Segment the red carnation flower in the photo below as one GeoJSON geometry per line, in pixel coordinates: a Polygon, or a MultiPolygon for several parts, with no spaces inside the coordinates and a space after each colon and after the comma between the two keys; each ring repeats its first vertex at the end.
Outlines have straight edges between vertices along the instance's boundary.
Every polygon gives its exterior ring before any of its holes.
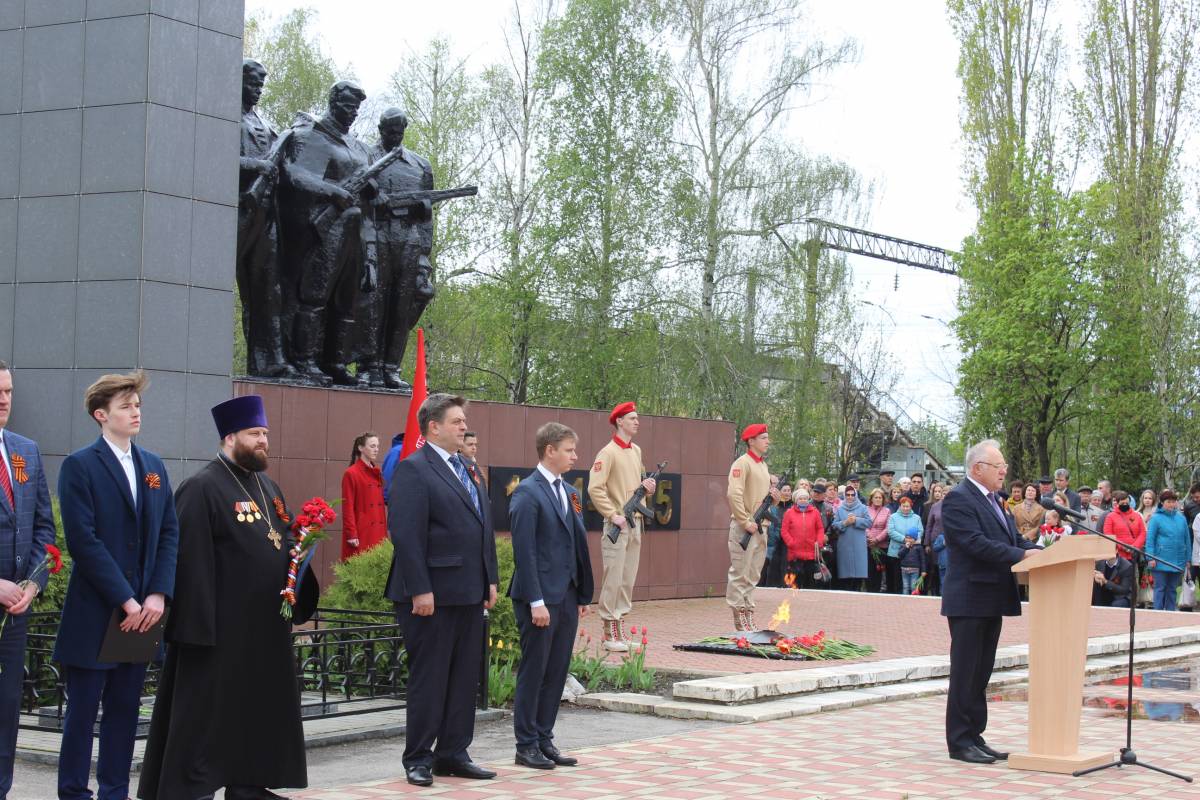
{"type": "Polygon", "coordinates": [[[57,574],[63,569],[63,561],[61,551],[58,547],[50,543],[46,547],[47,556],[51,558],[53,562],[49,570],[50,574],[57,574]]]}

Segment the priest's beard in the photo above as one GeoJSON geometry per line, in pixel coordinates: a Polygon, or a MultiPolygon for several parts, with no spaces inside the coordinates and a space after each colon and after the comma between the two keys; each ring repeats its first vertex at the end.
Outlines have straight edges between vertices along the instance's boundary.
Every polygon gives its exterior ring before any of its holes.
{"type": "Polygon", "coordinates": [[[268,466],[268,452],[266,446],[257,447],[247,446],[235,441],[232,453],[232,460],[240,467],[251,472],[260,472],[266,470],[268,466]]]}

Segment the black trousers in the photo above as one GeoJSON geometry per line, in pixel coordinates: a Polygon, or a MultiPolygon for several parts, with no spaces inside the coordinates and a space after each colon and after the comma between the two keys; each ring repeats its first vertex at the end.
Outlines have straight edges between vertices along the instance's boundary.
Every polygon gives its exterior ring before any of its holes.
{"type": "Polygon", "coordinates": [[[900,558],[897,556],[889,556],[885,555],[884,560],[886,583],[886,593],[896,594],[900,594],[902,589],[901,578],[900,558]]]}
{"type": "Polygon", "coordinates": [[[946,711],[946,733],[948,750],[952,752],[983,743],[983,733],[987,725],[986,688],[991,676],[1002,625],[1002,617],[948,617],[951,638],[949,690],[946,711]]]}
{"type": "Polygon", "coordinates": [[[403,632],[409,667],[407,691],[407,721],[403,762],[405,769],[420,765],[432,767],[434,763],[466,762],[470,759],[467,750],[473,738],[475,707],[483,653],[483,605],[455,606],[435,605],[435,614],[425,617],[413,615],[411,604],[396,603],[396,616],[403,632]]]}
{"type": "Polygon", "coordinates": [[[520,633],[521,657],[518,669],[514,706],[514,731],[517,748],[525,748],[552,743],[553,730],[571,660],[573,646],[578,626],[578,603],[575,588],[573,584],[568,589],[561,603],[546,605],[550,615],[550,624],[545,627],[535,626],[532,621],[532,610],[528,603],[514,601],[513,606],[520,633]]]}

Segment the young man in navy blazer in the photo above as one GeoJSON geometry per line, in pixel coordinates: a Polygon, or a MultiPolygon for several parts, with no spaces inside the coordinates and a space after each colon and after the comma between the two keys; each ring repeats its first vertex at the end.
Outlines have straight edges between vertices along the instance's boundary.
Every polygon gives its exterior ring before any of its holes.
{"type": "Polygon", "coordinates": [[[172,493],[165,466],[158,456],[132,443],[141,426],[141,398],[149,382],[141,371],[125,375],[102,375],[85,393],[86,410],[102,431],[95,443],[68,455],[60,470],[58,488],[64,533],[73,564],[55,646],[54,660],[65,666],[67,702],[59,761],[58,792],[59,800],[88,800],[93,796],[88,788],[94,728],[101,700],[104,707],[97,764],[98,800],[125,800],[129,795],[129,777],[146,664],[99,662],[99,652],[114,610],[123,611],[122,630],[147,631],[159,621],[173,593],[179,530],[172,493]]]}
{"type": "Polygon", "coordinates": [[[947,617],[951,636],[949,688],[946,715],[946,738],[951,759],[984,764],[1007,759],[1007,753],[992,749],[982,737],[987,724],[986,688],[991,676],[1004,616],[1019,616],[1021,611],[1017,580],[1010,567],[1037,552],[1037,546],[1017,533],[1015,522],[996,493],[1004,486],[1007,467],[996,440],[986,440],[968,449],[965,458],[967,477],[942,500],[943,533],[948,555],[948,565],[943,587],[941,614],[947,617]]]}
{"type": "Polygon", "coordinates": [[[472,762],[467,751],[473,737],[476,695],[483,656],[483,610],[493,608],[497,597],[497,557],[488,498],[470,478],[459,453],[466,430],[465,398],[438,393],[429,395],[418,410],[418,423],[426,444],[398,463],[392,478],[389,496],[388,532],[394,545],[394,558],[384,592],[393,602],[409,662],[407,725],[403,762],[409,784],[431,786],[434,774],[491,780],[497,774],[472,762]]]}
{"type": "Polygon", "coordinates": [[[5,800],[11,788],[23,678],[27,625],[26,613],[37,594],[45,587],[48,575],[44,569],[31,581],[26,579],[46,557],[46,545],[54,543],[55,531],[51,503],[39,449],[36,443],[7,429],[13,395],[13,375],[7,364],[0,360],[0,614],[7,612],[11,616],[0,635],[0,800],[5,800]]]}
{"type": "Polygon", "coordinates": [[[518,671],[514,710],[516,764],[539,769],[576,765],[577,759],[562,754],[553,743],[553,729],[568,671],[579,619],[585,615],[594,590],[591,564],[579,495],[562,477],[576,462],[577,433],[565,425],[552,421],[538,428],[535,441],[540,463],[514,490],[510,504],[510,521],[515,567],[508,591],[520,631],[521,659],[518,671]]]}

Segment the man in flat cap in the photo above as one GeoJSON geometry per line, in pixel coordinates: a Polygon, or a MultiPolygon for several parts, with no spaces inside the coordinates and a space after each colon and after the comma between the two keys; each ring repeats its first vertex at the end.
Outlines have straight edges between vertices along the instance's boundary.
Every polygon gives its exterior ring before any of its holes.
{"type": "Polygon", "coordinates": [[[601,547],[603,568],[598,608],[603,627],[603,645],[608,651],[627,652],[629,647],[622,620],[632,609],[632,592],[639,565],[641,544],[645,523],[639,514],[628,520],[622,513],[623,507],[641,484],[651,496],[656,488],[656,482],[646,477],[640,449],[633,441],[639,430],[640,422],[635,403],[623,402],[614,407],[608,419],[615,430],[614,436],[596,455],[591,470],[588,493],[594,507],[604,519],[601,547]],[[614,526],[621,531],[615,543],[607,536],[614,526]]]}
{"type": "Polygon", "coordinates": [[[311,617],[319,591],[312,570],[305,571],[291,623],[280,615],[280,594],[285,585],[292,548],[291,516],[279,487],[265,473],[269,460],[268,425],[262,399],[254,394],[228,400],[211,409],[222,446],[217,456],[176,491],[180,546],[172,607],[166,631],[168,650],[153,714],[138,796],[146,800],[180,800],[209,798],[223,786],[226,800],[267,800],[280,797],[267,788],[307,786],[306,762],[290,627],[311,617]]]}
{"type": "Polygon", "coordinates": [[[765,559],[767,539],[765,529],[769,524],[769,518],[755,523],[754,516],[767,494],[777,503],[780,499],[779,490],[771,486],[771,478],[768,467],[764,459],[769,449],[769,436],[766,424],[747,425],[740,437],[747,447],[747,451],[732,463],[728,478],[727,498],[731,512],[728,546],[731,563],[728,575],[727,602],[732,611],[736,631],[758,631],[753,615],[754,607],[753,591],[758,582],[765,559]],[[745,549],[740,545],[745,533],[752,534],[745,549]]]}

